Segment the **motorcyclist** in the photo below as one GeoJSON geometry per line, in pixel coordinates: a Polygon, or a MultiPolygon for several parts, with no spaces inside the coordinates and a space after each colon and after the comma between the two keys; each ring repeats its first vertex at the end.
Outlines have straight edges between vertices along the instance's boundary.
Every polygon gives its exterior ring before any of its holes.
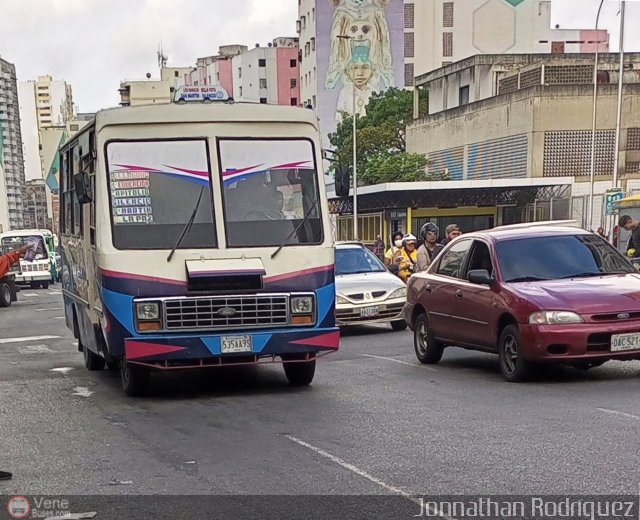
{"type": "Polygon", "coordinates": [[[409,278],[417,269],[417,252],[416,247],[417,243],[417,239],[413,234],[408,234],[403,237],[402,248],[400,252],[399,277],[406,282],[409,278]]]}
{"type": "Polygon", "coordinates": [[[444,248],[442,244],[437,243],[439,233],[439,229],[435,223],[432,222],[428,222],[423,225],[420,232],[420,236],[423,242],[418,249],[417,256],[417,271],[422,271],[426,270],[444,248]]]}

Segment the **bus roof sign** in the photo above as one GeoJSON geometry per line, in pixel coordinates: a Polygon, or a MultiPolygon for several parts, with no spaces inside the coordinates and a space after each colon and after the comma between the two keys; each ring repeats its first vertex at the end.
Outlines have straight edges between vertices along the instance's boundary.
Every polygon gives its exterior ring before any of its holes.
{"type": "Polygon", "coordinates": [[[229,94],[224,87],[217,85],[216,86],[209,85],[205,86],[182,86],[177,89],[174,96],[174,102],[178,103],[193,102],[197,102],[228,101],[230,98],[229,94]]]}

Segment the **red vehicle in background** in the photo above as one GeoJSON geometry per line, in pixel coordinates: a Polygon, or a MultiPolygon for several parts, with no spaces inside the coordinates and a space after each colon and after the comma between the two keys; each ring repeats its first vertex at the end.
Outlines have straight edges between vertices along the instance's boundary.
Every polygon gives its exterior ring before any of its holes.
{"type": "Polygon", "coordinates": [[[517,225],[464,235],[450,243],[426,272],[414,274],[409,281],[405,317],[414,334],[414,345],[417,357],[423,363],[439,363],[446,345],[499,354],[500,371],[508,382],[525,380],[535,363],[562,363],[585,369],[598,366],[611,359],[622,360],[640,359],[640,275],[627,258],[599,236],[575,227],[548,225],[517,225]]]}

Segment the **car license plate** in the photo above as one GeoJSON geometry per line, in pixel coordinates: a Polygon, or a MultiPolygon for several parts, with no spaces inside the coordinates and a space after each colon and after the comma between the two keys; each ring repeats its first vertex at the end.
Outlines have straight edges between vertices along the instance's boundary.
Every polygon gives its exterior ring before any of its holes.
{"type": "Polygon", "coordinates": [[[376,306],[374,307],[361,308],[361,317],[374,317],[378,315],[379,313],[379,307],[376,306]]]}
{"type": "Polygon", "coordinates": [[[615,352],[640,349],[640,333],[630,333],[626,334],[612,335],[611,340],[611,351],[615,352]]]}
{"type": "Polygon", "coordinates": [[[221,353],[227,353],[252,352],[253,348],[252,336],[225,336],[221,338],[221,353]]]}

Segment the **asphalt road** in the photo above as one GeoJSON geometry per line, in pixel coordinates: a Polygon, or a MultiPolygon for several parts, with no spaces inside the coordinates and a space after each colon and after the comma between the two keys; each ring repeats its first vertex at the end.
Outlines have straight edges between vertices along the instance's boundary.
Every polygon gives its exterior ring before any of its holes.
{"type": "Polygon", "coordinates": [[[65,326],[59,284],[48,290],[22,290],[19,302],[9,309],[0,309],[0,468],[14,472],[13,480],[0,483],[0,494],[95,495],[198,495],[221,494],[270,495],[599,494],[638,493],[640,406],[640,363],[610,363],[586,373],[567,368],[547,369],[527,385],[503,383],[494,356],[448,348],[441,364],[431,367],[421,366],[414,357],[411,332],[395,333],[383,325],[346,330],[339,353],[321,359],[311,388],[290,389],[280,365],[210,370],[205,373],[154,377],[152,394],[144,398],[128,398],[121,392],[118,372],[88,373],[73,338],[65,326]]]}

